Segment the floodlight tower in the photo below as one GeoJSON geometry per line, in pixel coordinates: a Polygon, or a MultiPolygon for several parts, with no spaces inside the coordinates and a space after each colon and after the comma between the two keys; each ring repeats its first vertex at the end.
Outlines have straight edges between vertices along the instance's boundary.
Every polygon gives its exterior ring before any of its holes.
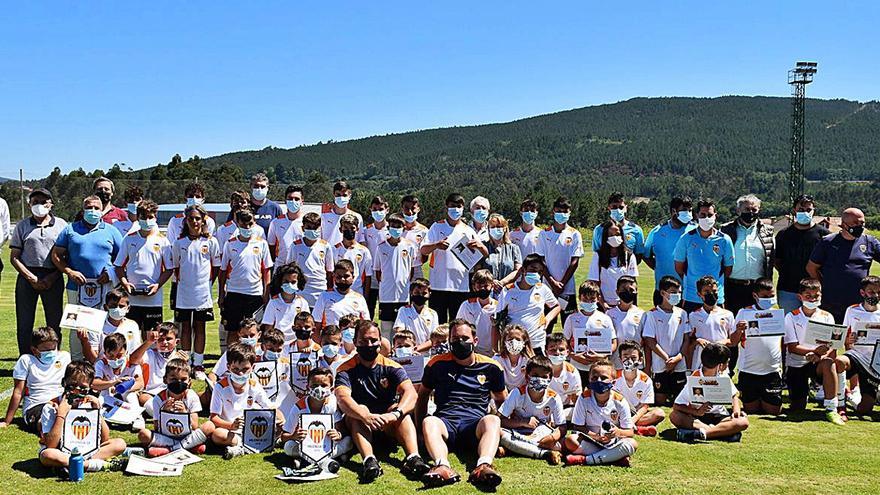
{"type": "Polygon", "coordinates": [[[797,62],[795,68],[788,71],[788,82],[792,87],[792,115],[791,148],[789,187],[790,205],[800,195],[804,193],[804,140],[805,118],[805,86],[813,81],[813,77],[817,70],[817,62],[797,62]]]}

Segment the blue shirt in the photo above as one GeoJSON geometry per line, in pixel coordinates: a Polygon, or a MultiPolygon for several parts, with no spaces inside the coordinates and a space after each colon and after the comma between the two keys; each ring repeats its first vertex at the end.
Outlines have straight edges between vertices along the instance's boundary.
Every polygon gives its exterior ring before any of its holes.
{"type": "Polygon", "coordinates": [[[700,303],[702,301],[697,292],[696,285],[697,280],[706,275],[714,276],[718,282],[718,304],[724,304],[724,282],[723,267],[733,267],[734,261],[734,254],[733,243],[729,236],[716,229],[706,238],[701,237],[699,229],[694,229],[679,238],[674,251],[674,261],[686,263],[686,271],[683,283],[684,301],[700,303]]]}
{"type": "MultiPolygon", "coordinates": [[[[255,223],[263,228],[263,237],[267,239],[270,224],[273,219],[285,214],[282,208],[276,203],[270,199],[266,199],[265,203],[256,208],[252,201],[249,206],[254,213],[255,223]]],[[[227,221],[233,220],[235,219],[231,211],[227,217],[227,221]]]]}
{"type": "Polygon", "coordinates": [[[677,229],[673,227],[671,220],[663,224],[655,226],[649,233],[645,242],[644,251],[645,258],[653,256],[655,260],[654,277],[655,275],[655,289],[659,289],[659,281],[665,276],[672,276],[681,283],[681,279],[675,270],[674,250],[680,237],[686,233],[696,228],[694,223],[686,224],[677,229]]]}
{"type": "MultiPolygon", "coordinates": [[[[645,240],[643,231],[640,226],[628,220],[625,220],[623,231],[624,240],[627,247],[635,254],[642,255],[645,247],[645,240]]],[[[601,247],[603,230],[601,223],[594,228],[592,242],[592,248],[594,252],[598,252],[599,248],[601,247]]]]}
{"type": "Polygon", "coordinates": [[[479,354],[475,354],[476,361],[468,367],[456,363],[450,352],[433,357],[426,366],[424,371],[422,385],[433,390],[436,407],[435,417],[481,417],[486,415],[492,393],[498,393],[505,389],[505,381],[503,368],[497,361],[479,354]]]}
{"type": "Polygon", "coordinates": [[[860,292],[860,280],[869,274],[872,260],[880,261],[880,241],[872,235],[866,234],[852,240],[846,240],[839,233],[829,235],[823,238],[816,244],[809,260],[821,266],[822,282],[822,300],[826,303],[848,305],[860,303],[862,299],[860,292]]]}
{"type": "Polygon", "coordinates": [[[369,368],[360,363],[360,356],[355,354],[338,367],[335,379],[335,386],[348,388],[351,392],[352,399],[359,404],[365,406],[374,414],[381,414],[387,412],[390,407],[394,403],[397,396],[402,393],[401,385],[410,380],[402,366],[396,362],[380,354],[377,358],[375,366],[369,368]]]}
{"type": "MultiPolygon", "coordinates": [[[[105,269],[111,275],[114,268],[112,263],[121,246],[122,236],[118,229],[102,221],[98,222],[94,227],[89,227],[84,221],[80,220],[68,225],[61,232],[55,242],[55,246],[65,248],[68,254],[68,266],[72,269],[80,272],[88,279],[98,278],[105,269]]],[[[68,278],[67,289],[75,291],[78,287],[72,279],[68,278]]]]}

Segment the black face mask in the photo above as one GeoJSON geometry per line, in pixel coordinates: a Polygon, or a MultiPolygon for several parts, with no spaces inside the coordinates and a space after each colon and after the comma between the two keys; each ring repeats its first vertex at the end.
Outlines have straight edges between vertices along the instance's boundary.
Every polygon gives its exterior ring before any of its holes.
{"type": "Polygon", "coordinates": [[[421,306],[425,304],[426,304],[429,299],[429,297],[424,295],[411,295],[410,300],[411,298],[411,302],[415,305],[421,306]]]}
{"type": "Polygon", "coordinates": [[[631,304],[635,301],[637,297],[637,293],[632,291],[624,291],[617,294],[621,301],[627,304],[631,304]]]}
{"type": "Polygon", "coordinates": [[[876,296],[866,296],[864,300],[865,304],[869,305],[870,306],[877,306],[880,301],[880,297],[876,296]]]}
{"type": "Polygon", "coordinates": [[[848,226],[846,229],[849,234],[856,238],[861,237],[864,232],[864,227],[862,226],[848,226]]]}
{"type": "Polygon", "coordinates": [[[343,232],[342,230],[342,235],[345,240],[354,240],[356,235],[355,231],[349,230],[344,230],[343,232]]]}
{"type": "Polygon", "coordinates": [[[356,350],[358,355],[363,361],[372,362],[378,357],[379,347],[378,345],[366,345],[364,346],[356,346],[356,350]]]}
{"type": "Polygon", "coordinates": [[[113,194],[107,191],[100,191],[95,193],[95,196],[99,197],[104,205],[108,204],[110,202],[112,195],[113,194]]]}
{"type": "Polygon", "coordinates": [[[189,388],[189,384],[185,381],[172,381],[167,384],[168,391],[175,395],[179,395],[185,392],[189,388]]]}
{"type": "Polygon", "coordinates": [[[703,299],[705,304],[709,306],[713,306],[717,304],[718,298],[718,293],[714,292],[711,292],[704,294],[703,299]]]}
{"type": "Polygon", "coordinates": [[[474,346],[473,342],[460,341],[452,342],[450,346],[452,355],[457,359],[464,360],[468,358],[473,354],[474,346]]]}
{"type": "Polygon", "coordinates": [[[740,218],[744,224],[752,224],[756,219],[758,214],[748,211],[740,213],[740,218]]]}
{"type": "Polygon", "coordinates": [[[335,285],[336,289],[341,293],[345,293],[346,292],[351,288],[352,284],[348,283],[344,283],[338,282],[335,285]]]}
{"type": "Polygon", "coordinates": [[[483,289],[481,290],[473,291],[474,296],[480,299],[485,299],[489,297],[491,293],[491,289],[483,289]]]}
{"type": "Polygon", "coordinates": [[[311,336],[312,333],[311,330],[305,329],[294,329],[295,335],[298,340],[308,340],[311,336]]]}

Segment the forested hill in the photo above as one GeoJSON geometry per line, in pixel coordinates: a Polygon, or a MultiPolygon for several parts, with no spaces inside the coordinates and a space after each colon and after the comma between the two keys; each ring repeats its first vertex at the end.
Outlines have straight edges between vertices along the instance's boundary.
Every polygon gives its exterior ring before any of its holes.
{"type": "MultiPolygon", "coordinates": [[[[326,200],[332,179],[347,178],[357,186],[354,207],[364,210],[372,194],[383,193],[393,202],[408,192],[423,197],[426,220],[439,213],[444,194],[457,189],[468,197],[485,194],[501,213],[514,214],[521,199],[530,195],[547,208],[557,194],[570,195],[577,205],[572,219],[581,224],[592,224],[600,217],[605,196],[611,189],[659,200],[634,208],[633,215],[651,222],[663,215],[662,204],[674,193],[711,196],[723,203],[725,215],[738,195],[751,191],[764,198],[766,211],[777,214],[786,210],[791,103],[788,98],[731,96],[715,98],[637,98],[617,103],[582,108],[498,124],[435,129],[337,142],[328,142],[288,149],[269,147],[262,150],[237,152],[209,158],[182,160],[177,156],[168,164],[128,173],[115,166],[108,172],[120,183],[142,179],[153,197],[165,202],[180,200],[182,182],[195,176],[208,183],[210,199],[222,201],[235,183],[256,170],[266,171],[279,186],[271,192],[276,197],[287,183],[305,183],[308,200],[326,200]]],[[[871,214],[880,214],[880,103],[810,99],[806,106],[807,178],[809,192],[816,194],[825,213],[849,203],[861,206],[871,214]]],[[[102,173],[77,170],[66,176],[57,171],[49,178],[50,185],[73,191],[76,180],[102,173]]]]}

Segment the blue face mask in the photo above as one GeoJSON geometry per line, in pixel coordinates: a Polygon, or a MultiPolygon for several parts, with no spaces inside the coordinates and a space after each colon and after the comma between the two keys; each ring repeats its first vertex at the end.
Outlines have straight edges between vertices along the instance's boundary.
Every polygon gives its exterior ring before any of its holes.
{"type": "Polygon", "coordinates": [[[355,334],[355,330],[352,328],[349,328],[342,330],[341,334],[342,338],[342,341],[346,343],[353,343],[355,334]]]}
{"type": "Polygon", "coordinates": [[[388,213],[384,210],[375,210],[371,212],[372,219],[376,222],[380,222],[384,221],[385,218],[387,214],[388,213]]]}
{"type": "Polygon", "coordinates": [[[533,286],[537,284],[541,281],[541,274],[536,272],[527,272],[524,277],[525,282],[529,285],[533,286]]]}
{"type": "Polygon", "coordinates": [[[114,360],[108,360],[107,363],[111,368],[112,369],[119,369],[123,367],[127,361],[126,357],[123,356],[118,359],[114,360]]]}
{"type": "Polygon", "coordinates": [[[489,233],[492,239],[497,240],[495,241],[502,239],[502,238],[504,234],[504,229],[502,228],[489,228],[489,233]]]}
{"type": "Polygon", "coordinates": [[[769,309],[777,304],[777,300],[776,297],[772,297],[768,298],[757,298],[757,307],[760,309],[765,310],[769,309]]]}
{"type": "Polygon", "coordinates": [[[294,213],[299,211],[302,205],[301,201],[295,200],[287,200],[286,205],[288,212],[294,213]]]}
{"type": "Polygon", "coordinates": [[[473,218],[476,222],[483,223],[488,219],[489,213],[487,209],[481,209],[474,210],[473,214],[473,218]]]}
{"type": "Polygon", "coordinates": [[[133,215],[137,215],[137,206],[139,206],[135,203],[128,203],[127,208],[127,212],[133,215]]]}
{"type": "Polygon", "coordinates": [[[252,197],[258,201],[262,201],[267,197],[268,189],[269,188],[252,188],[252,197]]]}
{"type": "Polygon", "coordinates": [[[809,225],[812,221],[813,216],[813,212],[808,212],[798,211],[795,215],[795,219],[798,224],[803,225],[809,225]]]}
{"type": "Polygon", "coordinates": [[[295,294],[298,292],[298,288],[296,284],[290,282],[286,282],[281,285],[281,290],[285,293],[290,295],[295,294]]]}
{"type": "Polygon", "coordinates": [[[91,225],[97,224],[101,220],[102,216],[101,210],[95,209],[89,209],[83,211],[83,217],[84,221],[91,225]]]}
{"type": "Polygon", "coordinates": [[[186,199],[186,204],[188,207],[202,204],[204,200],[201,198],[190,197],[186,199]]]}
{"type": "Polygon", "coordinates": [[[690,223],[691,222],[693,217],[691,212],[687,210],[683,211],[679,211],[677,214],[677,218],[681,223],[686,224],[690,223]]]}
{"type": "Polygon", "coordinates": [[[447,214],[450,219],[454,221],[458,220],[462,217],[463,213],[463,207],[454,207],[452,208],[447,208],[447,214]]]}
{"type": "Polygon", "coordinates": [[[389,236],[396,239],[400,238],[403,234],[403,228],[397,228],[389,227],[388,232],[389,236]]]}
{"type": "Polygon", "coordinates": [[[253,228],[245,228],[239,227],[238,231],[240,237],[248,239],[252,236],[253,232],[253,228]]]}
{"type": "Polygon", "coordinates": [[[610,210],[610,217],[616,222],[620,222],[624,220],[626,211],[626,208],[621,208],[619,209],[614,209],[610,210]]]}
{"type": "Polygon", "coordinates": [[[570,215],[570,213],[564,212],[554,212],[554,221],[558,224],[565,224],[569,221],[570,215]]]}
{"type": "MultiPolygon", "coordinates": [[[[322,346],[322,352],[324,356],[331,359],[337,356],[339,351],[339,346],[334,344],[326,344],[322,346]]],[[[353,334],[352,337],[353,340],[353,334]]]]}
{"type": "Polygon", "coordinates": [[[157,225],[156,219],[148,219],[146,220],[138,220],[140,230],[145,231],[152,231],[157,225]]]}
{"type": "Polygon", "coordinates": [[[47,365],[51,364],[55,362],[57,358],[57,350],[51,350],[47,351],[43,351],[39,353],[39,359],[41,363],[47,365]]]}
{"type": "Polygon", "coordinates": [[[315,229],[305,229],[303,232],[304,237],[312,241],[316,241],[319,237],[319,230],[315,229]]]}
{"type": "Polygon", "coordinates": [[[269,350],[268,349],[264,351],[263,356],[262,356],[265,361],[273,361],[278,360],[281,356],[282,353],[277,351],[269,350]]]}
{"type": "Polygon", "coordinates": [[[228,375],[229,379],[235,384],[241,386],[245,385],[248,381],[250,377],[250,373],[243,374],[239,374],[230,372],[228,375]]]}
{"type": "Polygon", "coordinates": [[[534,223],[538,215],[537,212],[529,211],[524,211],[520,213],[523,223],[530,225],[534,223]]]}
{"type": "Polygon", "coordinates": [[[584,312],[591,313],[595,312],[598,308],[598,304],[595,302],[585,302],[581,301],[583,302],[579,302],[579,309],[584,312]]]}
{"type": "Polygon", "coordinates": [[[350,196],[336,196],[334,199],[334,204],[339,208],[346,208],[348,205],[350,201],[350,196]]]}
{"type": "Polygon", "coordinates": [[[409,357],[413,355],[413,347],[399,347],[394,349],[394,353],[395,357],[400,358],[404,358],[409,357]]]}
{"type": "Polygon", "coordinates": [[[241,337],[239,340],[241,344],[252,347],[255,347],[258,341],[258,337],[241,337]]]}
{"type": "Polygon", "coordinates": [[[681,293],[670,293],[668,296],[668,301],[672,306],[678,305],[681,301],[681,293]]]}
{"type": "Polygon", "coordinates": [[[589,389],[595,393],[599,394],[603,394],[608,392],[612,390],[613,386],[613,382],[607,382],[596,380],[587,383],[589,389]]]}
{"type": "Polygon", "coordinates": [[[403,216],[405,220],[405,222],[410,223],[415,223],[418,217],[418,214],[408,215],[404,214],[403,216]]]}

